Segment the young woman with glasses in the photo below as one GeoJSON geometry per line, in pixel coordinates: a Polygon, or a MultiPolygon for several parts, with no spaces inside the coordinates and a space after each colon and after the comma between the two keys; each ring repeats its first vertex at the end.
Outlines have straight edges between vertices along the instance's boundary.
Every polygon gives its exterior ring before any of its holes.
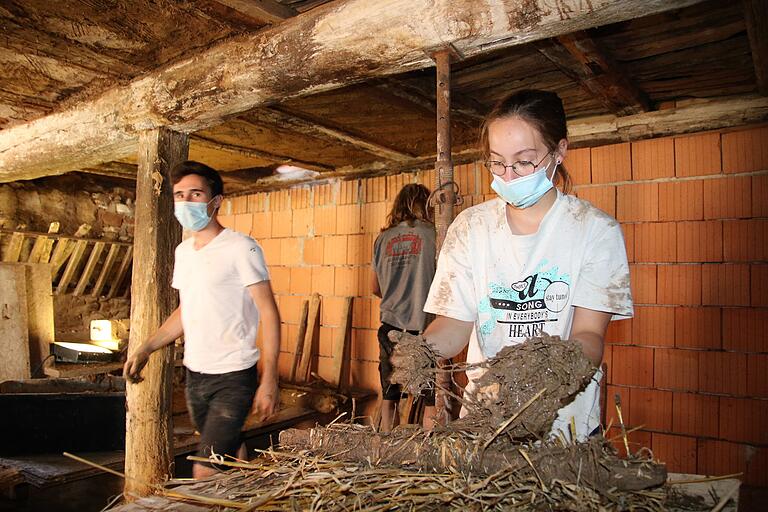
{"type": "MultiPolygon", "coordinates": [[[[523,90],[501,100],[489,114],[483,126],[481,140],[485,167],[493,176],[492,188],[499,197],[461,212],[450,227],[439,257],[436,273],[424,310],[437,316],[423,335],[442,357],[454,357],[471,341],[467,362],[478,362],[494,356],[500,349],[543,333],[580,344],[586,357],[597,367],[602,361],[605,331],[610,320],[633,316],[628,267],[622,231],[616,220],[590,204],[569,194],[571,182],[563,164],[568,148],[566,118],[561,99],[554,92],[523,90]]],[[[590,385],[560,411],[552,429],[571,439],[570,421],[574,421],[577,440],[582,440],[599,429],[599,380],[602,374],[598,371],[590,385]]],[[[470,388],[477,375],[470,375],[470,388]]]]}

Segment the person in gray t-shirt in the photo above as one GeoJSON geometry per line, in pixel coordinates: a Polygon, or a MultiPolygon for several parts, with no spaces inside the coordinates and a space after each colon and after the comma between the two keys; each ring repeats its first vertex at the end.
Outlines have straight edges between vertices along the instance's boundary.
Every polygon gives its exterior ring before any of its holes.
{"type": "MultiPolygon", "coordinates": [[[[375,295],[382,298],[380,309],[381,326],[378,332],[380,351],[380,369],[382,390],[381,431],[388,431],[397,424],[397,405],[401,395],[400,386],[389,383],[392,367],[389,359],[394,345],[388,338],[388,333],[393,330],[408,331],[415,334],[423,331],[428,323],[427,315],[423,309],[436,268],[435,253],[435,228],[429,219],[428,206],[429,190],[421,184],[408,184],[400,190],[388,215],[386,225],[374,243],[372,283],[375,295]]],[[[431,429],[434,413],[434,393],[425,394],[424,426],[431,429]]]]}

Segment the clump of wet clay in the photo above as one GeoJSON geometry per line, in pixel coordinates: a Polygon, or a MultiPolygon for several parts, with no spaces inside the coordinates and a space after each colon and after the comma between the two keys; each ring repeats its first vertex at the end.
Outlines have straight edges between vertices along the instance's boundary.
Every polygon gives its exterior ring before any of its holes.
{"type": "Polygon", "coordinates": [[[450,429],[470,431],[480,434],[495,432],[502,424],[505,437],[516,439],[542,438],[549,432],[559,409],[573,400],[575,396],[587,386],[597,370],[586,357],[578,343],[547,335],[532,338],[521,344],[506,347],[493,357],[481,363],[456,365],[438,370],[434,368],[435,353],[421,336],[393,332],[389,334],[396,343],[393,358],[394,370],[391,381],[403,385],[411,392],[417,392],[435,381],[436,371],[463,371],[475,368],[483,368],[484,374],[476,380],[474,391],[458,398],[467,410],[465,417],[449,425],[450,429]]]}

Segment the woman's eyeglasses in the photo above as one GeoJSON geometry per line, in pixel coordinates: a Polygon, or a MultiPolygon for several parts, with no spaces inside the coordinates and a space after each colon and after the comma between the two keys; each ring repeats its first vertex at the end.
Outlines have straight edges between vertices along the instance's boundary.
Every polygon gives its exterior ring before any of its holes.
{"type": "Polygon", "coordinates": [[[530,161],[521,160],[508,165],[503,162],[494,160],[488,160],[483,164],[490,172],[497,176],[505,176],[507,168],[511,168],[515,174],[521,177],[529,175],[534,172],[543,161],[549,156],[553,155],[555,153],[549,152],[536,164],[530,161]]]}

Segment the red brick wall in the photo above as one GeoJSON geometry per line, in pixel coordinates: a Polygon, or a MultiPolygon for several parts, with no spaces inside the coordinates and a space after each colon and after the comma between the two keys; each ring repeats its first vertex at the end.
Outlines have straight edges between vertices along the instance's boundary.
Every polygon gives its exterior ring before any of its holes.
{"type": "Polygon", "coordinates": [[[609,366],[607,420],[618,424],[612,396],[621,395],[623,418],[629,427],[642,427],[629,438],[649,448],[674,471],[705,474],[745,473],[745,483],[768,486],[768,308],[768,219],[768,127],[748,127],[733,131],[705,133],[575,150],[567,158],[577,179],[576,193],[616,217],[624,228],[635,302],[635,318],[610,324],[605,359],[609,366]]]}
{"type": "MultiPolygon", "coordinates": [[[[768,127],[748,127],[738,130],[571,150],[566,162],[576,184],[575,193],[619,219],[624,229],[636,309],[635,319],[612,323],[608,332],[605,359],[608,364],[608,421],[617,424],[613,396],[620,394],[625,424],[641,428],[629,436],[635,447],[646,446],[673,471],[706,474],[744,473],[747,484],[768,485],[768,260],[768,127]]],[[[323,296],[319,356],[315,364],[319,375],[329,379],[333,339],[342,319],[342,297],[354,296],[351,377],[352,385],[378,391],[378,300],[372,296],[369,283],[372,244],[400,187],[414,181],[433,187],[434,172],[418,172],[231,198],[222,208],[222,222],[257,239],[264,249],[283,321],[283,344],[280,360],[281,375],[287,375],[294,351],[302,302],[315,290],[323,296]]],[[[492,198],[489,175],[479,164],[459,165],[454,172],[466,207],[492,198]]]]}

